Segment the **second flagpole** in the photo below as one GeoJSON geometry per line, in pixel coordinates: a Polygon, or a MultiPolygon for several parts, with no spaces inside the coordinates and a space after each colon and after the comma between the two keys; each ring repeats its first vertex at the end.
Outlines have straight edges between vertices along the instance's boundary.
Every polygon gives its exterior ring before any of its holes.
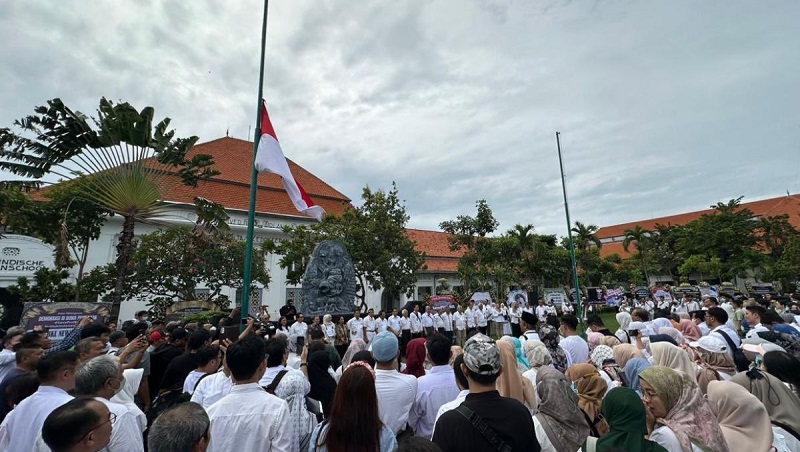
{"type": "Polygon", "coordinates": [[[265,62],[265,52],[268,11],[268,6],[269,0],[264,0],[264,7],[261,40],[261,47],[259,77],[256,116],[256,129],[255,129],[251,167],[250,199],[249,202],[244,269],[242,292],[242,297],[240,303],[242,324],[241,328],[244,329],[244,322],[249,314],[250,296],[250,289],[252,281],[252,259],[254,236],[254,225],[258,178],[258,174],[254,166],[259,140],[261,136],[261,111],[263,99],[263,85],[265,62]]]}

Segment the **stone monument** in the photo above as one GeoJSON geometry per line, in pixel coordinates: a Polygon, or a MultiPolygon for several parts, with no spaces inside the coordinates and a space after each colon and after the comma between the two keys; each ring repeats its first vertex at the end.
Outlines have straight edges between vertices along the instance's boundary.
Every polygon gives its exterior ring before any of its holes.
{"type": "Polygon", "coordinates": [[[302,295],[298,310],[308,317],[316,315],[352,313],[355,309],[356,283],[355,269],[351,259],[344,245],[337,241],[323,241],[316,246],[305,272],[302,282],[302,295]]]}

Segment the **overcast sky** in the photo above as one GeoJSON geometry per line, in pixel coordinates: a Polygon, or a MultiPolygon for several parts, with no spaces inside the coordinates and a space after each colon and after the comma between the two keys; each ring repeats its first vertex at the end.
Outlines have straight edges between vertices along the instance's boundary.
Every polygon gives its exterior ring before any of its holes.
{"type": "MultiPolygon", "coordinates": [[[[361,187],[388,188],[394,180],[411,216],[410,227],[437,229],[439,222],[475,212],[475,200],[486,198],[505,231],[517,223],[533,223],[539,233],[566,233],[555,136],[560,130],[572,219],[602,226],[694,210],[743,195],[746,201],[800,192],[800,1],[694,1],[649,2],[453,0],[439,1],[274,0],[270,3],[264,91],[277,134],[286,155],[359,203],[361,187]]],[[[101,96],[155,108],[157,116],[170,116],[180,136],[197,135],[205,142],[229,134],[244,139],[255,122],[262,3],[256,0],[240,1],[23,1],[4,2],[0,22],[0,128],[51,98],[60,97],[73,108],[92,114],[101,96]]]]}

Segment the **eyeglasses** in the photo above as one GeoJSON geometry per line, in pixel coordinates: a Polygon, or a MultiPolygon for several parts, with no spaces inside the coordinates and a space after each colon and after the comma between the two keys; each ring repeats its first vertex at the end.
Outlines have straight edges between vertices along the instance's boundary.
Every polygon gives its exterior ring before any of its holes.
{"type": "Polygon", "coordinates": [[[89,430],[84,434],[82,435],[78,441],[78,442],[82,441],[85,437],[93,431],[101,427],[107,423],[111,423],[113,425],[115,422],[117,417],[113,412],[109,412],[108,418],[107,420],[102,422],[89,430]]]}

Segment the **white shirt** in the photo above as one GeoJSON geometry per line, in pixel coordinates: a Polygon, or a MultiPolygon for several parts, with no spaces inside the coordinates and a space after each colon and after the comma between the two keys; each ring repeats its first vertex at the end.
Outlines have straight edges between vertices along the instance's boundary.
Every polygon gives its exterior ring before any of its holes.
{"type": "Polygon", "coordinates": [[[290,328],[290,334],[296,337],[306,337],[308,329],[308,325],[304,322],[296,321],[290,328]]]}
{"type": "Polygon", "coordinates": [[[703,336],[705,336],[709,334],[710,332],[710,328],[704,323],[706,322],[701,322],[701,323],[697,325],[703,336]]]}
{"type": "Polygon", "coordinates": [[[455,329],[461,331],[466,330],[467,316],[463,313],[455,312],[457,313],[452,314],[452,317],[455,325],[455,329]]]}
{"type": "Polygon", "coordinates": [[[535,309],[535,313],[541,323],[546,321],[546,319],[548,311],[548,307],[546,306],[537,306],[535,309]]]}
{"type": "Polygon", "coordinates": [[[510,315],[510,323],[514,324],[518,324],[521,316],[522,311],[518,308],[513,308],[508,312],[510,312],[509,317],[510,315]]]}
{"type": "Polygon", "coordinates": [[[483,310],[479,309],[475,311],[475,318],[476,324],[480,327],[486,327],[487,325],[486,315],[483,310]]]}
{"type": "Polygon", "coordinates": [[[412,426],[416,435],[431,439],[436,419],[436,414],[441,406],[457,397],[459,391],[457,387],[453,370],[449,364],[434,366],[423,376],[417,380],[418,385],[416,399],[412,409],[409,422],[412,426]]]}
{"type": "Polygon", "coordinates": [[[541,447],[541,452],[559,452],[555,447],[552,442],[548,437],[546,432],[536,416],[534,414],[533,419],[535,434],[535,436],[541,447]]]}
{"type": "Polygon", "coordinates": [[[365,316],[363,323],[366,328],[368,333],[371,332],[375,332],[376,328],[376,319],[373,317],[367,316],[366,318],[365,316]]]}
{"type": "Polygon", "coordinates": [[[228,395],[233,385],[232,379],[221,371],[213,375],[205,378],[199,382],[190,400],[201,405],[206,409],[224,397],[228,395]]]}
{"type": "Polygon", "coordinates": [[[446,324],[446,323],[443,318],[443,315],[441,315],[437,313],[433,314],[434,327],[437,329],[444,329],[446,324]]]}
{"type": "Polygon", "coordinates": [[[538,333],[532,330],[529,330],[525,332],[519,338],[519,339],[523,344],[524,345],[525,340],[531,340],[540,341],[540,337],[539,337],[538,333]]]}
{"type": "Polygon", "coordinates": [[[571,357],[571,363],[586,363],[589,359],[589,350],[587,342],[578,336],[569,336],[562,338],[559,344],[571,357]]]}
{"type": "MultiPolygon", "coordinates": [[[[259,386],[264,387],[269,386],[277,375],[279,373],[284,370],[287,370],[294,375],[298,375],[305,380],[305,390],[307,394],[310,389],[310,384],[303,373],[301,371],[290,368],[287,368],[282,365],[277,366],[268,368],[258,383],[259,386]]],[[[288,377],[288,374],[282,378],[288,377]]]]}
{"type": "Polygon", "coordinates": [[[406,427],[412,407],[416,399],[418,385],[417,378],[412,375],[402,374],[395,370],[389,370],[375,369],[376,379],[375,383],[380,417],[381,421],[386,425],[396,434],[406,427]]]}
{"type": "Polygon", "coordinates": [[[322,330],[325,336],[325,338],[329,343],[333,341],[335,339],[336,335],[336,324],[332,323],[328,325],[323,323],[322,328],[322,330]]]}
{"type": "Polygon", "coordinates": [[[468,308],[464,313],[467,328],[471,328],[470,329],[475,327],[475,316],[474,311],[468,308]]]}
{"type": "Polygon", "coordinates": [[[57,408],[74,398],[61,389],[53,386],[40,386],[36,392],[18,404],[6,417],[0,426],[0,450],[6,452],[29,452],[34,449],[34,445],[39,435],[46,417],[57,408]]]}
{"type": "Polygon", "coordinates": [[[728,346],[728,342],[725,338],[725,335],[731,339],[737,348],[739,348],[741,344],[741,340],[735,332],[730,328],[726,325],[720,325],[712,330],[710,334],[712,334],[721,339],[726,346],[728,352],[731,357],[733,357],[734,351],[728,346]]]}
{"type": "Polygon", "coordinates": [[[467,395],[469,394],[469,390],[463,390],[458,393],[455,399],[446,403],[441,406],[437,412],[435,419],[434,426],[443,413],[454,409],[461,405],[461,403],[465,400],[467,395]]]}
{"type": "MultiPolygon", "coordinates": [[[[669,452],[679,452],[683,451],[681,444],[674,432],[668,426],[660,425],[659,427],[655,428],[649,437],[649,440],[655,442],[665,448],[669,452]]],[[[693,444],[692,445],[692,452],[703,452],[700,448],[693,444]]]]}
{"type": "Polygon", "coordinates": [[[388,318],[388,327],[392,329],[393,333],[396,335],[400,335],[402,330],[401,323],[401,317],[396,315],[393,315],[388,318]]]}
{"type": "Polygon", "coordinates": [[[758,324],[749,329],[746,334],[746,338],[751,338],[755,337],[757,338],[759,337],[757,333],[759,332],[763,332],[770,331],[760,323],[758,323],[758,324]]]}
{"type": "Polygon", "coordinates": [[[410,330],[411,328],[411,323],[410,318],[406,317],[401,317],[400,320],[400,335],[402,332],[402,330],[410,330]]]}
{"type": "Polygon", "coordinates": [[[380,333],[388,331],[388,328],[389,324],[387,319],[385,319],[377,318],[375,324],[376,322],[376,333],[380,333]]]}
{"type": "Polygon", "coordinates": [[[289,452],[292,448],[294,426],[290,420],[290,414],[287,402],[266,392],[256,383],[249,384],[234,385],[229,394],[208,408],[207,412],[211,421],[209,452],[281,451],[289,452]]]}
{"type": "Polygon", "coordinates": [[[422,326],[426,328],[429,328],[434,326],[434,320],[433,315],[426,312],[426,313],[422,314],[421,319],[422,326]]]}
{"type": "Polygon", "coordinates": [[[140,452],[144,450],[142,432],[139,430],[138,423],[134,415],[124,405],[112,402],[101,397],[95,397],[94,399],[106,405],[110,412],[114,414],[116,418],[112,425],[112,431],[110,441],[106,447],[109,451],[118,452],[140,452]]]}
{"type": "Polygon", "coordinates": [[[444,330],[447,331],[453,331],[453,327],[452,314],[446,312],[442,312],[440,316],[444,324],[444,330]]]}
{"type": "Polygon", "coordinates": [[[360,339],[365,340],[363,328],[364,328],[364,324],[362,319],[354,317],[347,321],[347,326],[350,332],[350,339],[360,339]]]}
{"type": "Polygon", "coordinates": [[[418,333],[422,331],[422,325],[420,315],[416,312],[411,312],[409,315],[410,318],[411,330],[412,333],[418,333]]]}
{"type": "Polygon", "coordinates": [[[192,370],[189,374],[184,381],[183,390],[184,393],[192,394],[197,384],[201,377],[207,374],[196,370],[192,370]]]}
{"type": "Polygon", "coordinates": [[[0,382],[3,381],[10,370],[16,367],[15,357],[15,353],[11,350],[6,349],[2,349],[0,352],[0,382]]]}

